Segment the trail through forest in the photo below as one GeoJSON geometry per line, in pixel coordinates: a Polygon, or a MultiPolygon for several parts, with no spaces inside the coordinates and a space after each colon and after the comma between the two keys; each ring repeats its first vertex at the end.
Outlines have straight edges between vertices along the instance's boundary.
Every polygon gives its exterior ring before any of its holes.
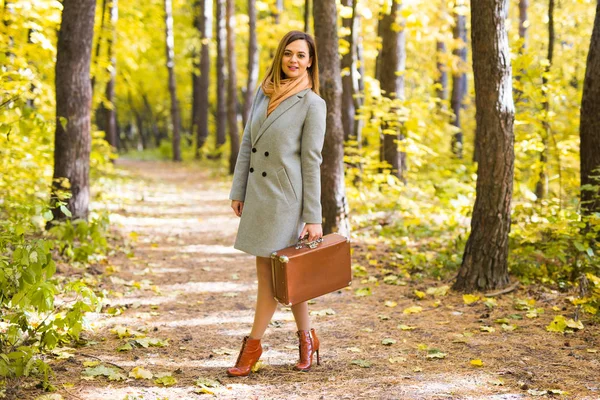
{"type": "MultiPolygon", "coordinates": [[[[391,282],[380,268],[370,264],[367,258],[386,264],[387,250],[374,239],[354,240],[353,262],[366,268],[367,276],[355,277],[352,287],[320,298],[311,303],[312,322],[321,340],[321,365],[304,374],[291,369],[298,356],[296,330],[291,310],[280,305],[263,340],[264,353],[258,371],[245,378],[229,378],[224,371],[235,362],[243,336],[250,332],[256,287],[253,258],[232,248],[238,221],[231,210],[227,198],[230,183],[190,165],[121,160],[116,165],[134,177],[114,186],[114,193],[106,193],[113,226],[129,243],[130,250],[117,251],[87,279],[97,279],[99,287],[107,291],[108,304],[90,319],[95,332],[83,334],[89,345],[75,348],[52,360],[58,393],[67,399],[275,399],[518,399],[541,398],[598,399],[600,395],[598,327],[589,325],[568,335],[545,330],[556,315],[570,316],[574,308],[558,293],[540,288],[521,289],[489,300],[469,298],[446,290],[451,283],[411,279],[410,275],[391,282]]],[[[19,398],[35,398],[41,394],[37,389],[22,389],[19,398]]],[[[63,264],[60,273],[82,273],[63,264]]]]}

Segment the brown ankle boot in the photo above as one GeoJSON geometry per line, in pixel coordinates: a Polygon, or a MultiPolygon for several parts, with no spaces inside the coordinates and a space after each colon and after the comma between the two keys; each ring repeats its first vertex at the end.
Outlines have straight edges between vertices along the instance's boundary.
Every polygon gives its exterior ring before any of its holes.
{"type": "Polygon", "coordinates": [[[262,347],[259,339],[252,339],[248,336],[244,337],[242,347],[237,360],[235,366],[227,370],[227,374],[230,376],[247,376],[251,372],[251,368],[257,363],[262,353],[262,347]]]}
{"type": "Polygon", "coordinates": [[[302,330],[297,332],[297,334],[299,337],[299,348],[300,358],[299,362],[295,365],[294,369],[297,370],[306,372],[309,371],[312,365],[313,355],[316,351],[317,357],[317,365],[320,365],[319,348],[320,343],[317,337],[314,328],[309,331],[302,330]]]}

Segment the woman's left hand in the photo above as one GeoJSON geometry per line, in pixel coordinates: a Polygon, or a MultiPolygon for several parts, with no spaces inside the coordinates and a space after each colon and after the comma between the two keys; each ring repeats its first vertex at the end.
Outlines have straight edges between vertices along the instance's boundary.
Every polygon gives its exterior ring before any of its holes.
{"type": "Polygon", "coordinates": [[[322,237],[323,235],[322,228],[322,224],[314,223],[310,224],[305,224],[305,225],[300,235],[300,238],[303,238],[308,232],[308,241],[310,242],[318,239],[322,237]]]}

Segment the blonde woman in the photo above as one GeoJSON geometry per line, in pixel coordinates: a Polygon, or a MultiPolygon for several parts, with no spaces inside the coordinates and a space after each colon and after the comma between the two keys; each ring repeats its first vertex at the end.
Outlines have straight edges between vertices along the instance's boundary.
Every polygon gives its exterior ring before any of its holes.
{"type": "MultiPolygon", "coordinates": [[[[257,92],[244,133],[236,165],[230,194],[231,206],[237,216],[241,218],[234,248],[256,256],[258,291],[253,325],[250,334],[245,337],[235,366],[226,370],[229,376],[247,376],[262,354],[261,339],[277,307],[272,284],[270,254],[295,243],[307,234],[310,242],[322,237],[322,226],[320,169],[326,121],[326,103],[319,95],[318,61],[314,39],[304,32],[292,31],[285,35],[280,42],[275,56],[257,92]]],[[[302,371],[310,370],[315,352],[319,363],[319,341],[310,324],[307,302],[291,306],[298,330],[300,358],[294,369],[302,371]]]]}

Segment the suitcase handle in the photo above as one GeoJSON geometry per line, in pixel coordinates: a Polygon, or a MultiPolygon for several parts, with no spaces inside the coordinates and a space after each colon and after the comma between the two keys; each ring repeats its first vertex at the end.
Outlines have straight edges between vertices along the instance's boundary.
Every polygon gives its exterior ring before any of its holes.
{"type": "Polygon", "coordinates": [[[324,242],[322,237],[316,240],[309,242],[307,241],[308,235],[307,233],[304,237],[299,238],[299,239],[295,247],[295,249],[301,249],[305,244],[307,248],[313,249],[317,247],[319,243],[320,243],[324,242]]]}

